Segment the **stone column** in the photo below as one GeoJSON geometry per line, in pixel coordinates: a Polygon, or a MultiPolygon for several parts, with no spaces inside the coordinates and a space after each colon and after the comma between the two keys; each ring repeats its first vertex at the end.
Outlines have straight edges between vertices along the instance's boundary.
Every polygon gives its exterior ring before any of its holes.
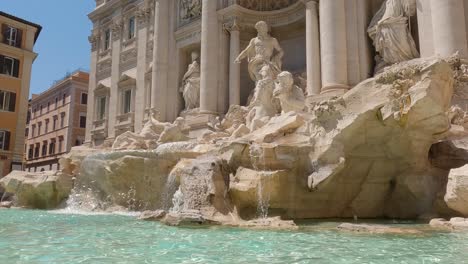
{"type": "Polygon", "coordinates": [[[154,10],[153,48],[152,75],[151,107],[159,111],[160,117],[160,121],[166,121],[167,117],[167,101],[168,65],[169,35],[169,0],[156,0],[154,10]]]}
{"type": "Polygon", "coordinates": [[[309,96],[318,95],[321,91],[321,75],[320,52],[320,34],[319,29],[318,6],[318,1],[305,1],[306,9],[306,42],[307,64],[307,92],[309,96]]]}
{"type": "Polygon", "coordinates": [[[433,31],[434,50],[435,55],[444,56],[449,56],[458,51],[461,57],[466,58],[468,57],[468,53],[466,29],[465,21],[464,6],[463,0],[431,0],[432,23],[433,31]]]}
{"type": "Polygon", "coordinates": [[[112,40],[112,48],[111,79],[110,96],[108,102],[109,102],[108,111],[108,139],[114,139],[116,135],[115,132],[116,119],[119,114],[119,86],[118,88],[120,77],[120,66],[121,44],[122,27],[123,23],[122,19],[117,19],[112,26],[112,32],[111,36],[112,40]]]}
{"type": "Polygon", "coordinates": [[[229,68],[229,105],[240,105],[240,64],[234,62],[240,52],[240,29],[235,20],[230,29],[230,45],[229,68]]]}
{"type": "Polygon", "coordinates": [[[135,132],[140,132],[143,126],[143,121],[145,116],[146,98],[146,82],[147,60],[147,50],[148,28],[147,26],[149,11],[150,10],[144,9],[137,11],[137,16],[138,20],[137,23],[138,27],[137,36],[137,74],[136,79],[135,102],[135,120],[134,124],[135,132]]]}
{"type": "Polygon", "coordinates": [[[91,133],[94,128],[93,124],[95,117],[95,112],[94,91],[96,87],[97,62],[98,60],[98,50],[99,36],[98,31],[88,38],[91,44],[91,58],[89,78],[88,96],[87,115],[86,124],[85,139],[85,143],[88,147],[93,145],[92,140],[91,133]]]}
{"type": "Polygon", "coordinates": [[[346,0],[329,0],[325,1],[320,1],[319,9],[320,15],[320,36],[321,58],[322,82],[322,87],[321,92],[343,92],[349,89],[347,71],[347,57],[346,26],[345,3],[346,0]]]}
{"type": "Polygon", "coordinates": [[[217,1],[211,0],[203,0],[202,5],[202,19],[201,40],[202,38],[201,47],[201,76],[200,99],[200,108],[201,112],[217,114],[217,101],[218,95],[217,91],[218,87],[218,53],[218,32],[217,1]]]}

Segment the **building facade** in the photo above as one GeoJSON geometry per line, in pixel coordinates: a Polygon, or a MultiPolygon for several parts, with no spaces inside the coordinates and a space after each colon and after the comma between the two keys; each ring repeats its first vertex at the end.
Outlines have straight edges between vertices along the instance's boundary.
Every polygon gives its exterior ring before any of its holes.
{"type": "MultiPolygon", "coordinates": [[[[92,33],[89,39],[92,47],[91,57],[90,88],[86,142],[92,145],[99,145],[116,137],[125,131],[139,132],[152,109],[158,111],[160,121],[172,121],[180,115],[189,116],[184,100],[183,87],[187,82],[187,73],[194,69],[196,73],[190,82],[199,78],[199,101],[194,122],[205,122],[216,116],[222,115],[234,104],[246,105],[256,83],[249,77],[248,62],[235,63],[237,56],[257,34],[255,25],[261,19],[269,25],[269,33],[278,40],[284,54],[281,65],[283,70],[287,70],[304,79],[303,88],[309,102],[316,102],[347,91],[362,81],[372,76],[380,62],[373,38],[385,23],[399,36],[395,39],[411,39],[410,44],[414,43],[414,54],[424,57],[438,55],[447,56],[457,52],[464,58],[468,57],[467,31],[468,21],[468,0],[254,0],[96,0],[96,9],[88,15],[93,23],[92,33]],[[195,62],[194,52],[199,54],[199,67],[195,62]]],[[[188,125],[193,125],[188,117],[188,125]]]]}
{"type": "Polygon", "coordinates": [[[33,50],[34,45],[41,31],[41,26],[0,11],[0,26],[1,30],[0,39],[0,178],[6,175],[13,170],[23,170],[24,139],[25,140],[24,134],[26,122],[32,65],[37,55],[33,50]]]}
{"type": "Polygon", "coordinates": [[[60,156],[70,151],[73,146],[78,146],[84,144],[87,112],[89,74],[81,71],[76,71],[65,78],[59,81],[46,91],[38,95],[33,94],[29,107],[30,118],[26,133],[27,138],[25,146],[26,152],[26,170],[32,172],[41,171],[56,170],[60,169],[58,161],[60,156]]]}

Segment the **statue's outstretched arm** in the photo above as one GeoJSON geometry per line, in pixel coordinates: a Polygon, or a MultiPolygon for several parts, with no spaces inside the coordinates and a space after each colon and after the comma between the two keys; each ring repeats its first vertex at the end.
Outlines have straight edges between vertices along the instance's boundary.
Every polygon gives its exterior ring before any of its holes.
{"type": "Polygon", "coordinates": [[[237,63],[241,63],[242,60],[246,57],[247,57],[247,56],[249,52],[253,47],[253,42],[254,40],[252,39],[249,44],[238,56],[234,62],[237,63]]]}

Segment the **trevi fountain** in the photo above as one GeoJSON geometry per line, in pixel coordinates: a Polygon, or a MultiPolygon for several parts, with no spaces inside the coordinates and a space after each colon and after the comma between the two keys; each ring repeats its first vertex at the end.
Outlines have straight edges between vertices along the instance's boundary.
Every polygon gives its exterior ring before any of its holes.
{"type": "MultiPolygon", "coordinates": [[[[98,0],[96,9],[89,15],[95,26],[90,39],[92,46],[90,100],[97,102],[98,95],[108,95],[105,122],[89,120],[87,128],[87,145],[75,148],[60,159],[61,171],[38,173],[15,171],[0,181],[1,206],[7,208],[0,211],[0,259],[4,263],[459,263],[468,263],[468,170],[468,16],[468,0],[358,0],[250,1],[246,0],[138,1],[98,0]],[[137,12],[138,42],[129,42],[122,34],[112,41],[112,51],[102,51],[100,34],[109,22],[113,33],[126,30],[120,24],[131,12],[137,12]],[[130,83],[134,92],[131,116],[120,114],[118,92],[130,83]],[[136,45],[135,67],[120,58],[127,46],[136,45]],[[105,66],[108,59],[111,64],[106,78],[105,66]]],[[[102,105],[89,103],[88,113],[97,117],[102,105]]]]}

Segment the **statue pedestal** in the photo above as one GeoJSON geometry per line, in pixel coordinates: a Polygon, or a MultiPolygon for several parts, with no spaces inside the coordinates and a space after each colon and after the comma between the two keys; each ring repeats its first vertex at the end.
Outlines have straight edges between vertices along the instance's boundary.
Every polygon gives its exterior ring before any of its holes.
{"type": "Polygon", "coordinates": [[[203,112],[198,109],[192,109],[194,110],[184,111],[179,115],[185,119],[185,124],[189,129],[189,137],[195,138],[201,135],[205,132],[209,130],[213,130],[209,124],[214,124],[217,122],[216,119],[219,115],[217,113],[203,112]]]}

